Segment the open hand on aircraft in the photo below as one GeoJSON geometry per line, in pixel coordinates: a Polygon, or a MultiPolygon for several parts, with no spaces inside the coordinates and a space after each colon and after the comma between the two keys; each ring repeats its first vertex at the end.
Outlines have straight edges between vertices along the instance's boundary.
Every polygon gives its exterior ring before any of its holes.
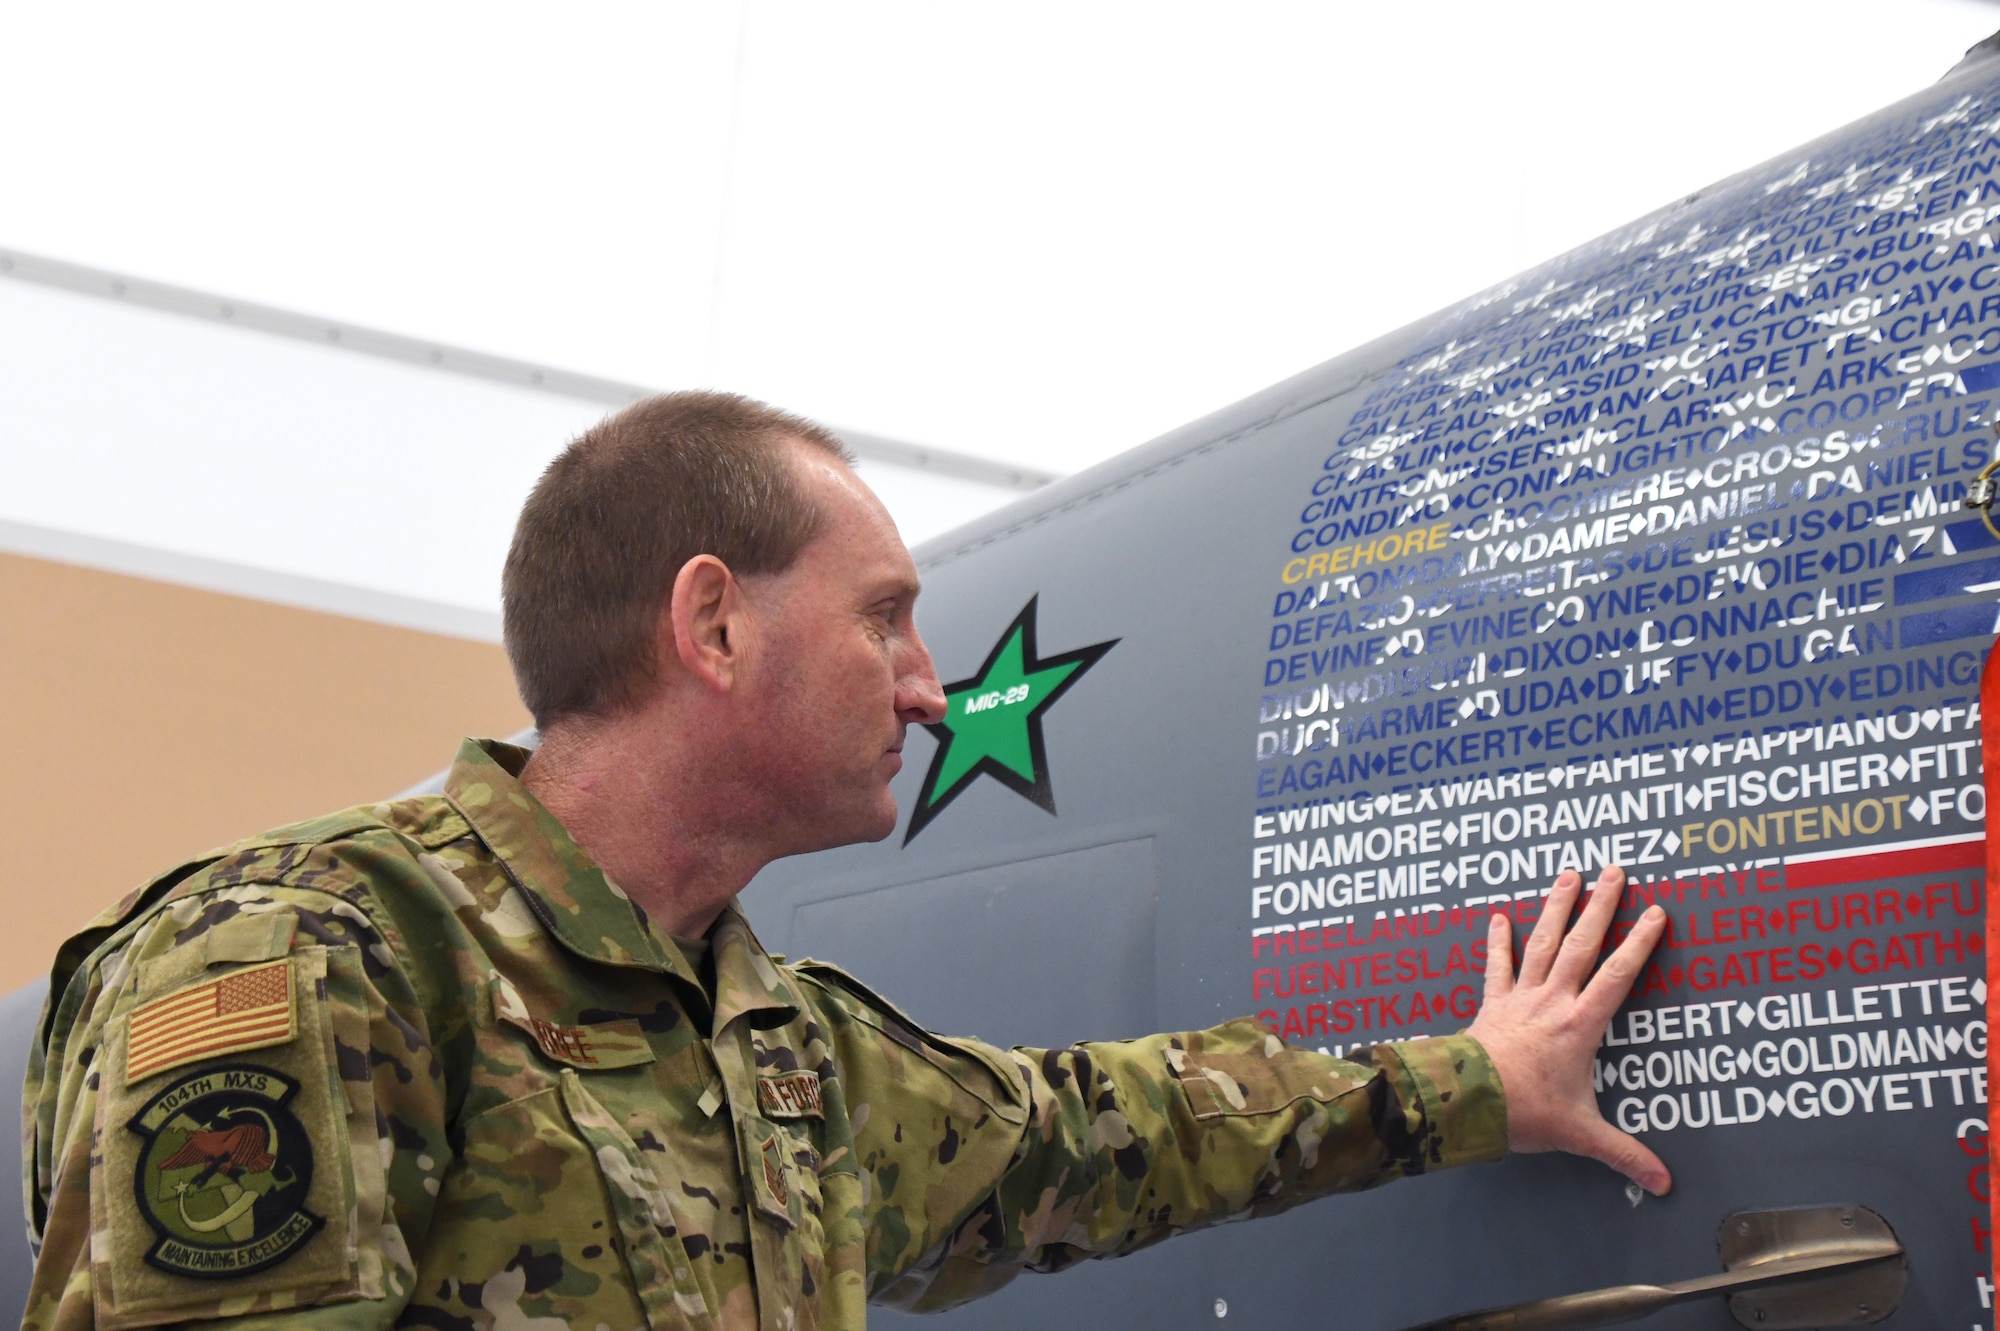
{"type": "Polygon", "coordinates": [[[1672,1186],[1668,1169],[1648,1147],[1603,1119],[1592,1082],[1592,1061],[1611,1016],[1628,995],[1667,923],[1663,909],[1651,906],[1611,955],[1598,965],[1601,948],[1626,882],[1622,868],[1606,866],[1574,926],[1568,926],[1583,884],[1579,874],[1566,871],[1557,877],[1515,971],[1511,919],[1499,912],[1490,920],[1484,1003],[1467,1033],[1479,1040],[1499,1073],[1507,1099],[1509,1146],[1520,1153],[1560,1150],[1596,1159],[1623,1173],[1655,1196],[1672,1186]]]}

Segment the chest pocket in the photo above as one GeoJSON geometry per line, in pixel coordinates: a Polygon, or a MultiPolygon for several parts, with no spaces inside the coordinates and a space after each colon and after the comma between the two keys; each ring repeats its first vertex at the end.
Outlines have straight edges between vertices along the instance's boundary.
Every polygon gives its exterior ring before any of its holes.
{"type": "Polygon", "coordinates": [[[633,1284],[652,1328],[680,1327],[713,1328],[709,1296],[702,1287],[675,1224],[666,1185],[629,1134],[590,1093],[576,1072],[567,1068],[561,1073],[561,1099],[579,1134],[589,1146],[598,1167],[633,1284]]]}
{"type": "Polygon", "coordinates": [[[763,1322],[810,1331],[819,1326],[826,1281],[826,1234],[819,1166],[822,1158],[804,1121],[779,1123],[745,1112],[737,1122],[745,1191],[753,1206],[752,1238],[760,1300],[767,1305],[763,1322]]]}
{"type": "Polygon", "coordinates": [[[713,1305],[675,1228],[667,1191],[627,1132],[571,1069],[565,1069],[546,1086],[482,1112],[463,1123],[459,1157],[443,1181],[412,1298],[402,1324],[441,1326],[636,1326],[662,1331],[714,1331],[713,1305]]]}

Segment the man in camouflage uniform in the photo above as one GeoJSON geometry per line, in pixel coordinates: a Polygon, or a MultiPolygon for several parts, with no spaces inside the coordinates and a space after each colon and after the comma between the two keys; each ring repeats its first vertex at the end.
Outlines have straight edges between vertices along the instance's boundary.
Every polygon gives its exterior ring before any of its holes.
{"type": "Polygon", "coordinates": [[[1134,1250],[1178,1232],[1517,1149],[1579,1150],[1664,1191],[1665,1167],[1599,1116],[1589,1082],[1590,1052],[1664,923],[1652,912],[1592,977],[1623,877],[1613,869],[1565,936],[1582,884],[1563,875],[1514,975],[1507,922],[1495,920],[1485,1007],[1468,1035],[1379,1047],[1349,1062],[1289,1047],[1250,1021],[1126,1042],[1014,1051],[930,1035],[836,967],[767,956],[733,896],[770,859],[889,833],[904,728],[940,717],[943,697],[912,620],[917,575],[885,514],[819,427],[724,395],[679,395],[638,405],[585,435],[550,468],[524,512],[506,572],[507,646],[545,739],[537,752],[468,740],[439,795],[359,808],[241,842],[176,869],[103,914],[61,952],[26,1088],[27,1204],[39,1258],[25,1324],[35,1328],[142,1327],[190,1320],[248,1326],[496,1328],[861,1328],[866,1300],[934,1310],[989,1292],[1016,1274],[1134,1250]]]}

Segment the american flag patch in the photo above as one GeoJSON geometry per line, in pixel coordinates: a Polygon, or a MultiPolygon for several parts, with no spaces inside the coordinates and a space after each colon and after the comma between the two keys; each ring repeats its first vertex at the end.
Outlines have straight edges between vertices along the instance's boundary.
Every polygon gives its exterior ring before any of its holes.
{"type": "Polygon", "coordinates": [[[130,1084],[158,1072],[203,1058],[286,1043],[297,1035],[291,958],[245,969],[134,1008],[127,1029],[126,1080],[130,1084]]]}

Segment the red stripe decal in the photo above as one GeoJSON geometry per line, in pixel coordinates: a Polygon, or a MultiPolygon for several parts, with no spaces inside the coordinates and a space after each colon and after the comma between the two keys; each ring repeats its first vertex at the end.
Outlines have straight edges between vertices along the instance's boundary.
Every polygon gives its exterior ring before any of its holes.
{"type": "Polygon", "coordinates": [[[1806,889],[1877,880],[1906,875],[1955,871],[1984,866],[1986,846],[1978,839],[1958,843],[1871,854],[1826,858],[1803,863],[1793,862],[1785,866],[1785,881],[1788,889],[1806,889]]]}

